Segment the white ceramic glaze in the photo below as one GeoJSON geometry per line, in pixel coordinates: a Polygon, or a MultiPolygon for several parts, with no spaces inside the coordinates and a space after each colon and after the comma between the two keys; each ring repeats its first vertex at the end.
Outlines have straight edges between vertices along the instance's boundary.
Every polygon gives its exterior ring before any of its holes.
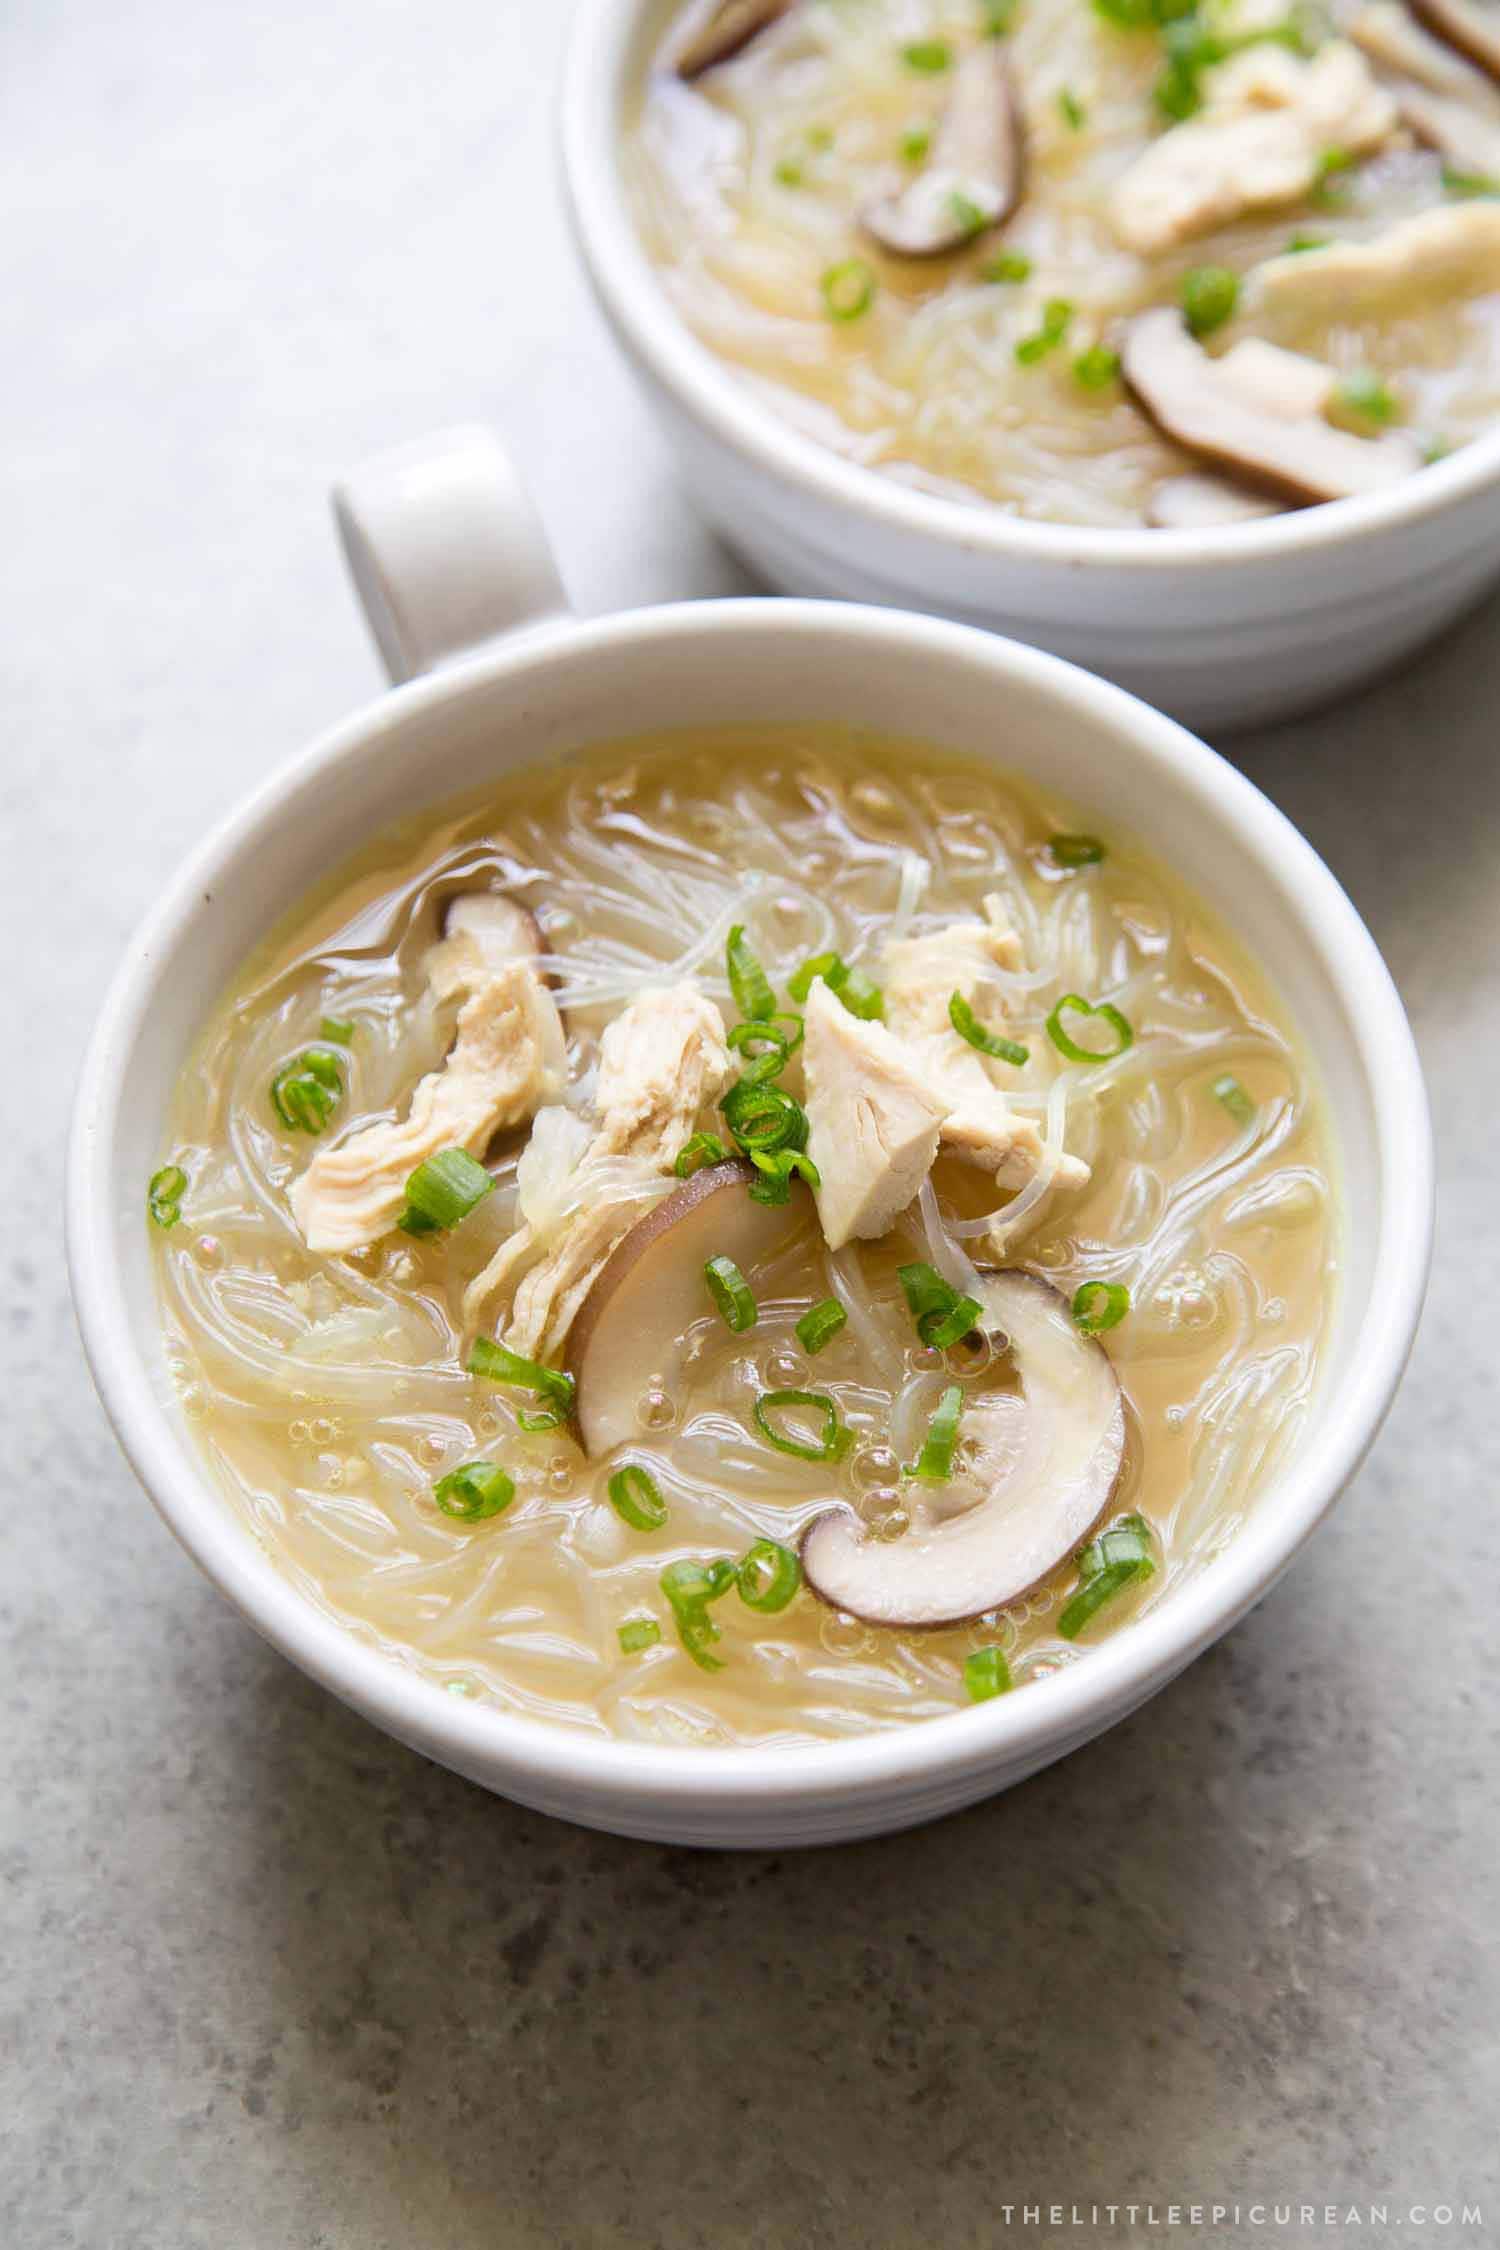
{"type": "Polygon", "coordinates": [[[402,455],[394,515],[389,461],[351,481],[339,498],[345,533],[434,659],[475,638],[472,577],[485,577],[496,599],[488,644],[384,696],[283,766],[190,858],[127,951],[83,1068],[70,1148],[66,1214],[71,1275],[83,1336],[102,1398],[133,1466],[173,1532],[247,1618],[304,1670],[395,1736],[496,1791],[570,1819],[635,1835],[725,1846],[814,1843],[880,1832],[940,1814],[1015,1782],[1130,1712],[1243,1615],[1284,1569],[1354,1471],[1393,1394],[1417,1321],[1431,1244],[1431,1139],[1419,1066],[1396,991],[1354,909],[1308,845],[1242,776],[1165,717],[1051,656],[951,623],[879,609],[790,601],[703,602],[581,623],[562,619],[529,506],[504,522],[486,512],[511,486],[467,433],[402,455]],[[878,1736],[794,1752],[650,1747],[553,1728],[460,1700],[376,1651],[315,1608],[279,1574],[209,1478],[177,1411],[163,1361],[143,1190],[160,1156],[168,1094],[206,1009],[267,925],[377,829],[522,764],[629,731],[731,722],[840,722],[922,737],[997,760],[1074,797],[1100,824],[1139,829],[1221,908],[1282,991],[1322,1069],[1348,1209],[1344,1277],[1315,1413],[1226,1553],[1194,1581],[1056,1678],[953,1716],[878,1736]],[[476,544],[442,547],[445,510],[476,544]]]}
{"type": "Polygon", "coordinates": [[[631,223],[619,160],[623,121],[675,0],[583,0],[575,20],[564,82],[561,146],[576,235],[599,302],[654,405],[691,488],[726,540],[778,589],[916,608],[1005,632],[1089,667],[1199,728],[1240,726],[1313,705],[1406,657],[1475,600],[1500,570],[1500,430],[1385,492],[1239,525],[1201,531],[1101,530],[1028,522],[924,493],[842,459],[784,422],[685,328],[658,282],[631,223]]]}

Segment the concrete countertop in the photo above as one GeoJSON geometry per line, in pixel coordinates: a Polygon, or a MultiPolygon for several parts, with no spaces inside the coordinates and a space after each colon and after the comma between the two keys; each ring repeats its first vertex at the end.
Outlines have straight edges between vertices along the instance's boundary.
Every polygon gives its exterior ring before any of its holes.
{"type": "Polygon", "coordinates": [[[381,1738],[267,1651],[177,1552],[131,1481],[87,1386],[58,1241],[64,1117],[83,1038],[122,941],[181,852],[268,765],[378,685],[324,514],[329,479],[373,449],[454,418],[488,417],[518,446],[582,609],[742,589],[744,576],[695,518],[583,291],[563,234],[550,147],[552,85],[569,10],[502,0],[267,0],[241,11],[141,0],[16,0],[0,14],[0,200],[6,325],[0,567],[8,1194],[3,1732],[0,2239],[17,2250],[690,2250],[886,2250],[1018,2240],[1479,2242],[1499,2217],[1494,1646],[1500,1568],[1494,1118],[1500,1091],[1500,603],[1373,695],[1235,750],[1349,885],[1404,989],[1432,1080],[1443,1187],[1437,1278],[1409,1380],[1356,1490],[1289,1579],[1242,1628],[1127,1725],[1013,1794],[928,1832],[808,1857],[699,1857],[577,1832],[505,1806],[381,1738]],[[1229,2217],[1168,2225],[1167,2207],[1240,2203],[1229,2217]],[[1328,2229],[1323,2205],[1388,2212],[1328,2229]]]}

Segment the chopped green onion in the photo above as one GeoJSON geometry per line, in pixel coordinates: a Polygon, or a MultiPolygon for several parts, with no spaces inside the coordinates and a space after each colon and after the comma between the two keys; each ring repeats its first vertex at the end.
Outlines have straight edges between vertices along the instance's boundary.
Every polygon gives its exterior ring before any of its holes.
{"type": "Polygon", "coordinates": [[[900,138],[900,152],[903,159],[910,164],[919,164],[927,157],[932,139],[932,129],[924,123],[907,127],[900,138]]]}
{"type": "Polygon", "coordinates": [[[988,1031],[980,1024],[969,1001],[956,990],[949,999],[949,1017],[954,1030],[969,1044],[983,1054],[1019,1067],[1029,1060],[1029,1050],[1018,1042],[988,1031]]]}
{"type": "Polygon", "coordinates": [[[955,223],[961,230],[965,238],[971,238],[987,230],[993,222],[989,214],[960,188],[950,192],[947,201],[955,223]]]}
{"type": "Polygon", "coordinates": [[[1067,299],[1051,298],[1043,306],[1041,327],[1033,334],[1021,339],[1015,346],[1015,358],[1023,365],[1033,364],[1059,346],[1064,340],[1073,315],[1073,306],[1067,299]]]}
{"type": "Polygon", "coordinates": [[[734,1566],[728,1562],[707,1566],[687,1558],[669,1565],[660,1578],[661,1589],[671,1608],[683,1648],[696,1664],[709,1673],[723,1668],[722,1660],[712,1654],[708,1645],[721,1639],[719,1629],[708,1614],[708,1603],[721,1597],[737,1581],[734,1566]]]}
{"type": "Polygon", "coordinates": [[[147,1207],[150,1219],[161,1229],[168,1230],[181,1219],[181,1198],[189,1187],[189,1175],[178,1165],[169,1165],[158,1170],[148,1182],[147,1207]]]}
{"type": "Polygon", "coordinates": [[[1046,1029],[1054,1044],[1067,1060],[1078,1062],[1098,1062],[1110,1059],[1126,1051],[1134,1042],[1134,1031],[1125,1016],[1111,1004],[1105,1002],[1093,1003],[1076,994],[1067,994],[1060,999],[1046,1020],[1046,1029]],[[1100,1019],[1116,1033],[1116,1045],[1106,1049],[1090,1049],[1078,1045],[1063,1028],[1062,1021],[1064,1011],[1100,1019]]]}
{"type": "Polygon", "coordinates": [[[944,1389],[930,1422],[918,1459],[905,1473],[921,1482],[944,1483],[951,1477],[959,1425],[963,1407],[963,1390],[954,1383],[944,1389]]]}
{"type": "Polygon", "coordinates": [[[642,1616],[626,1620],[618,1629],[617,1637],[621,1651],[626,1654],[635,1654],[658,1644],[661,1637],[660,1626],[654,1617],[642,1616]]]}
{"type": "Polygon", "coordinates": [[[870,265],[862,258],[850,258],[827,269],[822,276],[821,291],[829,317],[839,323],[853,322],[867,312],[876,294],[876,276],[870,265]]]}
{"type": "Polygon", "coordinates": [[[522,1407],[517,1409],[517,1424],[525,1434],[539,1434],[554,1430],[562,1426],[564,1419],[562,1411],[556,1405],[545,1405],[534,1409],[522,1407]]]}
{"type": "Polygon", "coordinates": [[[1256,1106],[1238,1079],[1231,1074],[1223,1074],[1212,1083],[1211,1091],[1237,1125],[1243,1127],[1249,1124],[1256,1114],[1256,1106]]]}
{"type": "Polygon", "coordinates": [[[963,1686],[971,1701],[981,1702],[1008,1692],[1013,1684],[1005,1655],[998,1647],[990,1646],[972,1652],[966,1659],[962,1671],[963,1686]]]}
{"type": "Polygon", "coordinates": [[[743,926],[736,925],[729,931],[726,946],[726,966],[728,979],[735,1002],[742,1016],[753,1021],[770,1019],[776,1010],[772,988],[758,957],[748,943],[743,926]]]}
{"type": "Polygon", "coordinates": [[[1189,329],[1195,337],[1208,334],[1232,317],[1237,305],[1240,288],[1239,276],[1231,269],[1211,265],[1191,268],[1183,275],[1180,292],[1182,308],[1189,329]]]}
{"type": "Polygon", "coordinates": [[[1057,108],[1065,124],[1073,131],[1081,130],[1087,122],[1087,107],[1071,89],[1064,87],[1057,96],[1057,108]]]}
{"type": "Polygon", "coordinates": [[[1057,866],[1071,870],[1101,863],[1106,857],[1105,845],[1098,839],[1088,834],[1057,833],[1050,838],[1048,848],[1050,856],[1057,866]]]}
{"type": "Polygon", "coordinates": [[[827,1395],[797,1388],[761,1393],[752,1409],[754,1424],[768,1443],[779,1451],[800,1459],[817,1462],[839,1460],[852,1441],[850,1432],[840,1424],[835,1402],[827,1395]],[[771,1416],[800,1411],[819,1417],[820,1433],[815,1440],[801,1439],[775,1426],[771,1416]]]}
{"type": "Polygon", "coordinates": [[[434,1497],[441,1511],[457,1521],[474,1522],[486,1519],[503,1511],[514,1500],[515,1482],[505,1470],[489,1462],[479,1461],[458,1468],[437,1481],[433,1487],[434,1497]]]}
{"type": "Polygon", "coordinates": [[[752,1150],[751,1161],[760,1176],[749,1187],[749,1198],[767,1206],[779,1207],[789,1203],[793,1177],[800,1177],[813,1191],[821,1187],[821,1176],[813,1160],[803,1152],[782,1148],[769,1155],[752,1150]]]}
{"type": "Polygon", "coordinates": [[[1445,166],[1442,172],[1442,184],[1447,192],[1464,199],[1500,198],[1500,177],[1466,171],[1445,166]]]}
{"type": "Polygon", "coordinates": [[[947,42],[940,39],[929,39],[907,43],[901,50],[902,58],[908,68],[919,73],[933,75],[946,71],[952,63],[952,51],[947,42]]]}
{"type": "Polygon", "coordinates": [[[1329,185],[1335,176],[1351,168],[1356,162],[1354,155],[1346,148],[1330,145],[1319,154],[1317,179],[1311,192],[1313,199],[1326,208],[1337,208],[1347,200],[1345,193],[1329,185]]]}
{"type": "Polygon", "coordinates": [[[1034,263],[1025,253],[1014,251],[1003,251],[986,261],[980,269],[980,279],[992,283],[1018,283],[1030,278],[1034,263]]]}
{"type": "Polygon", "coordinates": [[[1125,1586],[1155,1574],[1150,1527],[1141,1516],[1132,1513],[1081,1550],[1076,1559],[1081,1583],[1059,1615],[1058,1630],[1066,1639],[1075,1639],[1099,1609],[1125,1586]]]}
{"type": "Polygon", "coordinates": [[[483,1166],[462,1149],[445,1150],[427,1159],[412,1172],[405,1185],[405,1206],[398,1223],[402,1231],[417,1238],[452,1229],[492,1191],[495,1182],[483,1166]]]}
{"type": "Polygon", "coordinates": [[[809,148],[820,153],[826,152],[834,146],[835,136],[833,129],[825,125],[814,125],[807,128],[805,138],[809,148]]]}
{"type": "Polygon", "coordinates": [[[477,1338],[472,1346],[467,1363],[467,1372],[494,1382],[529,1389],[561,1408],[564,1414],[571,1412],[575,1388],[574,1378],[567,1373],[527,1359],[491,1338],[477,1338]]]}
{"type": "Polygon", "coordinates": [[[704,1265],[704,1279],[716,1309],[732,1332],[742,1333],[755,1325],[758,1317],[755,1300],[738,1267],[726,1256],[715,1256],[704,1265]]]}
{"type": "Polygon", "coordinates": [[[728,1046],[747,1057],[742,1074],[743,1082],[755,1084],[777,1077],[800,1045],[804,1036],[801,1018],[784,1012],[774,1021],[753,1020],[734,1025],[727,1034],[728,1046]],[[792,1026],[791,1032],[783,1032],[777,1026],[780,1021],[792,1026]]]}
{"type": "Polygon", "coordinates": [[[1299,231],[1289,238],[1283,254],[1290,255],[1300,255],[1327,247],[1331,237],[1299,231]]]}
{"type": "Polygon", "coordinates": [[[804,177],[802,164],[798,159],[789,156],[778,159],[773,167],[773,176],[778,184],[794,188],[801,185],[804,177]]]}
{"type": "Polygon", "coordinates": [[[668,1515],[667,1506],[655,1481],[648,1471],[639,1463],[629,1463],[616,1470],[609,1478],[607,1486],[608,1498],[619,1515],[631,1528],[641,1532],[655,1531],[666,1523],[668,1515]]]}
{"type": "Polygon", "coordinates": [[[274,1075],[270,1090],[271,1107],[282,1124],[292,1130],[320,1134],[343,1095],[344,1087],[339,1057],[324,1047],[310,1047],[274,1075]]]}
{"type": "Polygon", "coordinates": [[[1383,427],[1400,418],[1400,408],[1394,393],[1380,377],[1371,371],[1365,370],[1352,373],[1340,381],[1334,393],[1334,405],[1346,418],[1375,427],[1383,427]]]}
{"type": "Polygon", "coordinates": [[[943,1350],[962,1340],[973,1331],[982,1311],[979,1301],[952,1288],[930,1264],[916,1261],[898,1268],[898,1278],[920,1340],[931,1348],[943,1350]]]}
{"type": "Polygon", "coordinates": [[[799,1559],[793,1551],[766,1537],[754,1542],[737,1567],[737,1584],[741,1599],[748,1608],[763,1614],[775,1614],[786,1608],[800,1588],[802,1574],[799,1559]]]}
{"type": "Polygon", "coordinates": [[[320,1035],[323,1040],[336,1044],[349,1045],[355,1035],[356,1025],[352,1019],[325,1016],[320,1023],[320,1035]]]}
{"type": "Polygon", "coordinates": [[[1098,1335],[1118,1325],[1130,1309],[1130,1293],[1125,1285],[1095,1280],[1082,1284],[1075,1293],[1071,1306],[1072,1317],[1080,1330],[1087,1335],[1098,1335]]]}
{"type": "Polygon", "coordinates": [[[1100,344],[1094,344],[1073,360],[1073,375],[1082,388],[1093,391],[1103,391],[1118,380],[1121,369],[1120,355],[1112,349],[1100,344]]]}
{"type": "Polygon", "coordinates": [[[795,1326],[795,1332],[804,1349],[812,1356],[818,1353],[847,1325],[847,1315],[843,1306],[836,1298],[830,1297],[813,1306],[799,1318],[795,1326]]]}
{"type": "Polygon", "coordinates": [[[834,951],[808,957],[788,980],[787,990],[791,998],[800,1004],[806,1002],[813,982],[820,977],[830,984],[834,975],[844,973],[845,966],[840,955],[834,951]]]}
{"type": "Polygon", "coordinates": [[[987,38],[999,38],[1005,36],[1012,27],[1016,10],[1017,0],[982,0],[981,36],[987,38]]]}
{"type": "Polygon", "coordinates": [[[809,1127],[805,1111],[795,1098],[777,1085],[756,1082],[742,1077],[727,1092],[719,1105],[734,1138],[745,1151],[769,1153],[781,1148],[802,1149],[807,1145],[809,1127]]]}
{"type": "Polygon", "coordinates": [[[730,1153],[723,1141],[710,1132],[695,1132],[679,1151],[674,1162],[674,1171],[677,1177],[686,1179],[703,1167],[723,1163],[730,1153]]]}
{"type": "Polygon", "coordinates": [[[861,1020],[880,1020],[884,1014],[883,992],[859,969],[846,967],[826,981],[848,1011],[861,1020]]]}

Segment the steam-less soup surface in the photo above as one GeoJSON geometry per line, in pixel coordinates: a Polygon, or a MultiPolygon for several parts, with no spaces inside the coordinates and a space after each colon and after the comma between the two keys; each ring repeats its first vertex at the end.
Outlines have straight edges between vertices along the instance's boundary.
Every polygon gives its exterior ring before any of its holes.
{"type": "Polygon", "coordinates": [[[1134,842],[974,759],[820,729],[655,737],[512,774],[457,808],[388,833],[271,935],[216,1008],[182,1078],[150,1200],[169,1368],[209,1470],[267,1551],[309,1599],[396,1659],[495,1707],[623,1738],[686,1743],[805,1743],[915,1721],[1041,1681],[1213,1563],[1298,1432],[1314,1382],[1338,1253],[1326,1154],[1309,1068],[1278,1005],[1202,901],[1134,842]]]}
{"type": "Polygon", "coordinates": [[[1261,0],[793,0],[780,6],[696,6],[673,14],[627,132],[624,169],[641,238],[683,320],[776,412],[841,455],[921,490],[1035,519],[1105,526],[1199,527],[1384,488],[1494,425],[1500,393],[1500,4],[1486,0],[1337,0],[1305,7],[1261,0]]]}

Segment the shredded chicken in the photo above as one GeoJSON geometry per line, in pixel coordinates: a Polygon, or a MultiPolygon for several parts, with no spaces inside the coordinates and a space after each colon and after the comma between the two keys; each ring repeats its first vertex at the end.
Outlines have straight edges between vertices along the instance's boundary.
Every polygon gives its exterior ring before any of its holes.
{"type": "Polygon", "coordinates": [[[1320,318],[1350,319],[1500,287],[1500,203],[1478,202],[1437,207],[1400,222],[1371,240],[1333,242],[1324,248],[1269,260],[1253,271],[1253,301],[1277,313],[1313,312],[1320,318]]]}
{"type": "Polygon", "coordinates": [[[482,892],[455,897],[446,910],[442,939],[429,950],[424,964],[428,985],[439,1000],[475,990],[511,960],[539,958],[544,948],[539,927],[532,912],[501,894],[482,892]]]}
{"type": "MultiPolygon", "coordinates": [[[[1017,968],[1021,960],[1020,942],[1006,921],[1001,900],[992,895],[984,900],[985,920],[966,920],[886,948],[885,1021],[920,1063],[923,1083],[947,1105],[940,1132],[940,1147],[954,1156],[992,1172],[1001,1185],[1021,1187],[1040,1169],[1045,1153],[1036,1125],[1013,1114],[994,1073],[997,1066],[954,1029],[949,1008],[955,992],[967,1002],[986,1029],[1003,1034],[1006,994],[994,971],[1017,968]]],[[[1090,1176],[1087,1165],[1063,1153],[1053,1175],[1056,1185],[1082,1186],[1090,1176]]]]}
{"type": "Polygon", "coordinates": [[[1396,103],[1375,81],[1363,56],[1348,41],[1331,41],[1308,61],[1276,45],[1256,45],[1208,74],[1206,105],[1197,116],[1166,131],[1125,173],[1114,190],[1112,218],[1125,247],[1144,255],[1156,254],[1255,210],[1300,199],[1316,184],[1328,149],[1360,156],[1386,140],[1397,123],[1396,103]]]}
{"type": "Polygon", "coordinates": [[[656,1197],[704,1106],[717,1099],[733,1067],[718,1009],[689,981],[641,993],[607,1028],[602,1037],[595,1103],[597,1124],[571,1182],[562,1223],[549,1239],[525,1224],[505,1243],[464,1294],[465,1320],[477,1327],[507,1291],[512,1299],[503,1340],[527,1358],[549,1358],[561,1347],[591,1285],[621,1237],[656,1197]]]}
{"type": "Polygon", "coordinates": [[[948,1105],[933,1089],[918,1055],[883,1025],[854,1017],[819,978],[812,983],[805,1008],[804,1060],[810,1133],[808,1150],[821,1178],[815,1193],[823,1234],[834,1250],[853,1239],[882,1236],[918,1191],[935,1158],[948,1105]]]}
{"type": "Polygon", "coordinates": [[[458,1014],[456,1042],[443,1067],[418,1081],[405,1121],[373,1124],[338,1146],[319,1153],[291,1190],[292,1210],[310,1250],[336,1254],[364,1248],[397,1223],[410,1175],[426,1158],[457,1147],[479,1156],[497,1130],[522,1122],[563,1088],[566,1078],[565,1042],[557,1008],[530,960],[513,960],[478,984],[458,1014]]]}

